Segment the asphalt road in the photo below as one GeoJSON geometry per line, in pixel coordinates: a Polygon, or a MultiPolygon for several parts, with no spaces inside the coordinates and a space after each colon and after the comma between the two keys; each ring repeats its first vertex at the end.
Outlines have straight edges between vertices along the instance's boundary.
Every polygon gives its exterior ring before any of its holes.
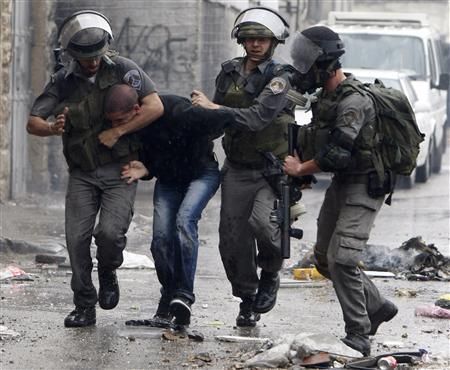
{"type": "MultiPolygon", "coordinates": [[[[203,367],[211,369],[228,369],[237,367],[260,345],[222,342],[215,338],[219,335],[242,335],[278,339],[282,334],[315,333],[331,333],[339,337],[344,335],[342,314],[331,284],[327,282],[312,283],[294,287],[281,287],[276,307],[262,318],[257,328],[249,331],[236,329],[234,325],[239,302],[233,297],[217,251],[219,197],[218,193],[207,207],[200,223],[201,245],[196,282],[196,296],[191,327],[205,335],[203,343],[185,339],[173,341],[161,339],[161,329],[125,327],[125,320],[136,318],[149,318],[155,312],[159,296],[159,287],[154,270],[119,270],[121,301],[116,309],[109,311],[97,310],[97,326],[86,329],[68,329],[63,326],[63,318],[73,308],[70,287],[70,269],[35,265],[33,254],[0,253],[0,270],[13,263],[33,275],[34,281],[1,282],[0,325],[16,332],[17,336],[0,335],[0,369],[185,369],[203,367]]],[[[428,318],[414,315],[415,308],[421,305],[434,303],[439,296],[449,292],[449,284],[442,282],[416,282],[382,278],[376,278],[375,282],[382,292],[399,306],[400,312],[394,320],[382,326],[372,341],[372,354],[425,348],[430,352],[432,361],[421,368],[450,369],[450,333],[449,320],[428,318]]],[[[442,253],[449,255],[449,154],[447,150],[441,174],[435,175],[425,184],[417,184],[412,190],[400,190],[395,193],[392,207],[384,206],[377,220],[369,243],[394,248],[414,236],[421,236],[427,244],[434,243],[442,253]]],[[[63,242],[63,194],[54,194],[50,196],[30,196],[18,201],[1,204],[1,237],[22,240],[41,245],[53,245],[63,242]]],[[[292,258],[286,261],[285,278],[292,278],[289,269],[315,241],[315,221],[323,196],[326,180],[322,180],[315,189],[305,192],[302,200],[309,212],[296,224],[304,229],[304,240],[292,242],[292,258]]],[[[151,234],[151,213],[150,184],[142,185],[136,203],[135,217],[129,233],[129,252],[149,255],[148,247],[151,234]]]]}

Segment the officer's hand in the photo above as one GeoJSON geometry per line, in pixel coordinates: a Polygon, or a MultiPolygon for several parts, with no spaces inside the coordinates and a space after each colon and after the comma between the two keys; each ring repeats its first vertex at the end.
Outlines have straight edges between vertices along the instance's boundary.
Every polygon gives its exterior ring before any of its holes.
{"type": "Polygon", "coordinates": [[[53,135],[61,135],[64,133],[64,129],[66,118],[67,113],[68,115],[69,108],[65,107],[62,113],[56,116],[56,120],[54,123],[50,123],[49,126],[50,133],[53,135]]]}
{"type": "Polygon", "coordinates": [[[142,162],[138,161],[131,161],[130,163],[122,167],[122,171],[121,176],[122,179],[127,179],[127,183],[130,184],[134,181],[136,181],[141,178],[148,175],[149,172],[142,162]]]}
{"type": "Polygon", "coordinates": [[[191,100],[193,105],[195,106],[199,106],[205,108],[212,109],[216,109],[220,108],[220,105],[218,105],[212,102],[208,99],[204,93],[198,90],[193,90],[191,94],[191,100]]]}
{"type": "Polygon", "coordinates": [[[283,169],[286,174],[290,176],[296,177],[301,175],[301,168],[302,164],[298,156],[297,152],[296,151],[294,156],[290,156],[290,155],[285,158],[283,165],[283,169]]]}
{"type": "Polygon", "coordinates": [[[101,143],[109,148],[112,148],[120,138],[120,135],[117,129],[118,128],[112,128],[101,132],[98,136],[98,138],[101,143]]]}

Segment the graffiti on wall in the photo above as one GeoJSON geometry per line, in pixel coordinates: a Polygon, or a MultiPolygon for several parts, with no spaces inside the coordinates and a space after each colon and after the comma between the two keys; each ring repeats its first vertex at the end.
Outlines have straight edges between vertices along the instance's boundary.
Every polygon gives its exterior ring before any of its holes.
{"type": "Polygon", "coordinates": [[[126,18],[115,41],[116,47],[120,54],[133,60],[145,71],[149,74],[154,81],[160,86],[163,84],[166,89],[170,87],[171,82],[186,80],[192,81],[194,77],[193,64],[196,60],[195,47],[187,48],[187,38],[181,37],[173,37],[168,27],[164,25],[160,24],[151,27],[146,25],[133,25],[130,18],[126,18]]]}

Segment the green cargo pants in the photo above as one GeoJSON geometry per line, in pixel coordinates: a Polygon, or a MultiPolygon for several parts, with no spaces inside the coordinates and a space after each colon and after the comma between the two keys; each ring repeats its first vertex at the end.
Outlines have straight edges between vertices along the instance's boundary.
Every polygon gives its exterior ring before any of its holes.
{"type": "Polygon", "coordinates": [[[363,252],[376,216],[384,201],[384,197],[373,199],[367,195],[366,184],[342,183],[333,178],[332,182],[326,193],[319,215],[316,244],[314,251],[316,266],[321,274],[332,280],[334,288],[343,312],[346,333],[354,333],[364,335],[368,334],[371,326],[368,314],[372,314],[380,308],[384,301],[376,287],[359,266],[363,252]]]}

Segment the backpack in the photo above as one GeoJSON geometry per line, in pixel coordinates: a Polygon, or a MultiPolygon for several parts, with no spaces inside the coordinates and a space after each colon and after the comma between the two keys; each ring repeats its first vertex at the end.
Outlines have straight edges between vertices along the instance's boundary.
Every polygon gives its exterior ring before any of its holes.
{"type": "MultiPolygon", "coordinates": [[[[417,124],[414,113],[406,95],[402,92],[396,89],[386,87],[379,79],[375,79],[374,83],[366,83],[354,87],[358,90],[358,86],[371,97],[374,102],[376,117],[376,130],[378,136],[376,150],[380,157],[384,170],[389,170],[395,174],[408,176],[412,173],[416,166],[416,162],[419,151],[419,145],[424,139],[425,134],[421,133],[417,124]]],[[[376,168],[378,172],[383,170],[376,168]]]]}
{"type": "Polygon", "coordinates": [[[400,175],[409,176],[417,166],[416,160],[420,150],[419,145],[424,139],[425,135],[421,133],[416,121],[414,112],[405,94],[399,90],[385,87],[381,80],[375,79],[374,83],[368,83],[351,86],[364,95],[368,94],[374,103],[376,118],[376,142],[375,153],[373,153],[373,160],[377,176],[382,186],[389,195],[385,201],[386,204],[390,205],[392,196],[395,186],[396,175],[400,175]]]}

